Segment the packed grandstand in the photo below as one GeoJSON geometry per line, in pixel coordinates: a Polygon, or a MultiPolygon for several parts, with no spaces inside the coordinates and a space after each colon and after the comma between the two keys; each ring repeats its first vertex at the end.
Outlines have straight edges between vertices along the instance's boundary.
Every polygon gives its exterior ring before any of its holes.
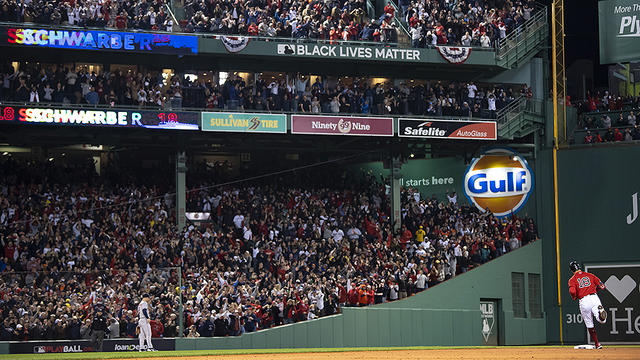
{"type": "MultiPolygon", "coordinates": [[[[0,341],[89,339],[94,328],[92,321],[99,310],[108,314],[109,338],[135,338],[139,317],[136,309],[144,293],[151,294],[151,327],[155,338],[233,336],[340,313],[344,307],[362,307],[407,298],[538,239],[535,221],[522,213],[499,218],[475,208],[454,193],[428,194],[409,186],[401,188],[400,227],[393,222],[389,179],[346,169],[309,166],[302,170],[280,172],[254,179],[260,163],[229,176],[220,167],[190,162],[187,174],[186,210],[207,221],[193,220],[178,231],[176,169],[156,158],[153,166],[139,167],[134,153],[142,147],[176,147],[171,150],[210,154],[227,147],[247,158],[273,151],[270,162],[302,160],[305,151],[313,153],[308,159],[334,158],[335,153],[377,149],[384,158],[394,151],[391,137],[377,143],[365,136],[344,142],[289,140],[244,150],[260,140],[218,135],[215,128],[208,143],[189,144],[186,136],[176,135],[164,145],[161,133],[109,133],[103,128],[66,127],[67,133],[43,132],[82,149],[49,158],[46,151],[60,145],[40,137],[44,124],[32,125],[33,135],[14,137],[18,147],[33,146],[29,155],[10,147],[0,157],[0,341]],[[99,161],[83,153],[86,147],[100,149],[99,161]],[[117,160],[129,151],[134,165],[117,160]],[[113,146],[98,145],[100,141],[111,142],[113,146]]],[[[347,40],[367,47],[415,47],[438,56],[429,78],[407,73],[400,77],[370,68],[355,74],[309,62],[301,69],[262,70],[262,59],[238,60],[238,67],[191,61],[207,51],[171,57],[176,49],[152,49],[134,54],[117,48],[90,49],[79,61],[72,55],[89,50],[76,44],[65,50],[50,46],[50,57],[41,60],[36,44],[12,44],[19,54],[0,62],[0,105],[6,109],[27,104],[57,108],[112,108],[227,112],[240,118],[244,113],[404,115],[454,118],[463,121],[499,118],[497,113],[541,94],[520,79],[497,83],[494,77],[508,66],[495,61],[499,42],[522,27],[541,6],[530,0],[385,1],[377,13],[368,0],[272,1],[257,0],[203,1],[0,0],[0,25],[23,23],[59,28],[186,33],[189,39],[214,39],[259,36],[262,43],[283,42],[337,44],[347,40]],[[467,48],[464,59],[455,64],[457,53],[437,55],[436,46],[467,48]],[[486,56],[467,68],[463,64],[472,49],[486,56]],[[168,63],[149,63],[157,51],[168,63]]],[[[477,148],[459,144],[442,146],[444,155],[468,159],[477,148]]],[[[427,144],[402,143],[426,156],[427,144]]],[[[26,125],[7,117],[6,128],[26,125]]],[[[243,58],[227,48],[224,56],[243,58]]],[[[342,64],[353,65],[354,59],[341,59],[342,64]]],[[[404,64],[390,58],[391,67],[404,64]]]]}
{"type": "Polygon", "coordinates": [[[419,1],[401,0],[397,3],[389,0],[379,18],[368,12],[366,0],[301,1],[279,2],[254,0],[246,1],[206,1],[188,0],[172,4],[184,12],[185,16],[178,24],[169,4],[164,1],[79,1],[37,0],[26,2],[4,0],[0,5],[0,21],[19,22],[86,27],[164,31],[177,31],[231,35],[243,35],[271,37],[307,38],[325,40],[396,42],[400,31],[411,37],[413,47],[444,45],[491,47],[530,18],[536,7],[536,2],[529,0],[497,1],[419,1]]]}
{"type": "Polygon", "coordinates": [[[445,202],[423,197],[412,187],[402,191],[403,228],[397,234],[391,231],[385,186],[367,174],[353,175],[346,182],[323,170],[233,186],[192,188],[188,193],[189,211],[212,213],[212,222],[204,226],[193,224],[180,233],[175,230],[174,198],[170,188],[140,178],[119,176],[115,167],[98,176],[92,163],[38,162],[18,160],[5,156],[0,164],[2,182],[0,188],[0,248],[0,310],[4,316],[0,336],[1,340],[72,339],[88,338],[92,319],[87,315],[97,307],[109,309],[111,337],[136,337],[136,304],[145,291],[153,295],[154,318],[152,324],[155,336],[178,337],[179,303],[183,302],[185,336],[219,336],[234,335],[338,313],[343,306],[364,306],[405,298],[537,239],[534,221],[516,216],[499,220],[451,199],[445,202]]]}
{"type": "MultiPolygon", "coordinates": [[[[91,71],[82,65],[76,68],[58,64],[24,63],[5,63],[0,76],[3,84],[0,90],[0,99],[19,103],[74,104],[93,106],[134,106],[142,108],[173,109],[188,108],[222,110],[254,110],[268,112],[284,112],[342,114],[387,114],[451,116],[482,118],[495,118],[497,111],[503,108],[520,96],[532,97],[531,89],[525,84],[477,84],[473,82],[407,80],[381,79],[345,77],[329,77],[276,73],[269,77],[258,75],[244,78],[237,74],[229,76],[219,85],[213,82],[212,71],[208,77],[155,71],[141,72],[118,69],[111,71],[91,71]]],[[[221,79],[218,72],[216,78],[221,79]]]]}

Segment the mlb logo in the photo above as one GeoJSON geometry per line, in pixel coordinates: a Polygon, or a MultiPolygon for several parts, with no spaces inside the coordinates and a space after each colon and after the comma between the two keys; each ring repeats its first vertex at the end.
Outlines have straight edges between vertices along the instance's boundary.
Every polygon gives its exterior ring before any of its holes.
{"type": "Polygon", "coordinates": [[[45,352],[45,347],[43,346],[34,346],[34,353],[45,353],[46,351],[45,352]]]}
{"type": "Polygon", "coordinates": [[[278,44],[277,49],[277,54],[282,55],[288,55],[295,54],[294,46],[293,45],[285,44],[278,44]]]}

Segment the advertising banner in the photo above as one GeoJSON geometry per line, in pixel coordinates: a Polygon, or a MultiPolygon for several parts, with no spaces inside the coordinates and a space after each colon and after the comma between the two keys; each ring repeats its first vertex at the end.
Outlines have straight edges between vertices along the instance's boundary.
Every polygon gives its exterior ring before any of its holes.
{"type": "Polygon", "coordinates": [[[332,135],[353,135],[376,136],[394,136],[393,122],[393,118],[363,117],[316,116],[314,115],[292,115],[291,118],[292,123],[291,132],[295,134],[332,135]]]}
{"type": "Polygon", "coordinates": [[[611,1],[598,1],[600,53],[600,63],[603,64],[636,61],[640,58],[640,3],[636,0],[611,0],[611,1]]]}
{"type": "Polygon", "coordinates": [[[510,149],[502,148],[492,148],[473,160],[465,173],[463,185],[465,197],[482,212],[489,211],[497,217],[511,216],[519,211],[526,203],[534,188],[534,181],[533,172],[525,159],[510,149]]]}
{"type": "Polygon", "coordinates": [[[427,138],[459,139],[470,140],[497,140],[497,126],[495,121],[478,121],[462,120],[464,121],[450,120],[416,119],[399,118],[398,121],[398,135],[402,137],[427,138]]]}
{"type": "Polygon", "coordinates": [[[50,29],[33,27],[29,28],[22,28],[2,26],[0,30],[0,45],[23,46],[84,50],[94,50],[180,55],[194,55],[198,53],[198,40],[196,36],[188,35],[180,35],[165,33],[139,33],[96,30],[50,29]]]}
{"type": "MultiPolygon", "coordinates": [[[[585,265],[585,271],[592,273],[598,277],[605,285],[605,289],[598,292],[598,296],[608,315],[606,322],[601,324],[594,320],[598,336],[598,340],[602,343],[640,344],[640,263],[626,263],[628,264],[604,265],[585,265]]],[[[584,319],[578,318],[578,322],[582,323],[584,319]]]]}
{"type": "Polygon", "coordinates": [[[168,112],[148,110],[102,109],[86,109],[54,108],[31,106],[20,107],[14,106],[0,106],[0,123],[26,123],[80,126],[91,127],[140,127],[156,129],[195,130],[199,130],[199,112],[168,112]]]}
{"type": "Polygon", "coordinates": [[[277,55],[289,55],[305,57],[318,57],[342,59],[367,60],[386,60],[407,61],[416,62],[421,61],[421,51],[417,49],[406,49],[386,47],[356,46],[329,44],[277,44],[277,55]]]}
{"type": "MultiPolygon", "coordinates": [[[[93,352],[97,351],[94,344],[89,340],[62,340],[58,341],[39,341],[9,342],[9,353],[14,354],[32,354],[55,353],[74,353],[93,352]]],[[[102,352],[126,352],[139,350],[139,340],[137,339],[104,339],[103,346],[102,352]]],[[[171,351],[175,350],[175,339],[171,338],[155,338],[151,340],[155,349],[161,351],[171,351]]]]}
{"type": "Polygon", "coordinates": [[[203,112],[201,114],[203,131],[239,132],[256,133],[286,133],[287,128],[286,123],[286,114],[244,113],[203,112]]]}

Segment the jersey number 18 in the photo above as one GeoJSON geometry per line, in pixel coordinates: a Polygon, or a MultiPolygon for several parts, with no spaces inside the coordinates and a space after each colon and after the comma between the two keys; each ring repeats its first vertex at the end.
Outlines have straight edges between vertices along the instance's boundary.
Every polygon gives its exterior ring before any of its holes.
{"type": "Polygon", "coordinates": [[[580,278],[577,280],[579,284],[579,288],[585,288],[590,286],[591,285],[590,280],[588,277],[582,277],[584,278],[580,278]]]}

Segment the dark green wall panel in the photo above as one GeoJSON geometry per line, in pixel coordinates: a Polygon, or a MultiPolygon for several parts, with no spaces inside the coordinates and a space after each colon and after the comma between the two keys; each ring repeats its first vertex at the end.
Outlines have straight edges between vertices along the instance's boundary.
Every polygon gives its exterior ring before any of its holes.
{"type": "MultiPolygon", "coordinates": [[[[574,147],[558,151],[558,186],[560,242],[560,290],[562,299],[562,321],[557,296],[556,251],[555,244],[553,202],[553,183],[548,181],[538,188],[544,202],[542,216],[539,220],[539,227],[549,241],[545,242],[543,252],[544,279],[543,283],[544,309],[547,316],[547,326],[548,342],[560,343],[560,321],[563,322],[563,341],[569,343],[583,343],[586,339],[586,332],[583,323],[567,324],[566,315],[579,313],[577,303],[570,298],[566,284],[571,274],[567,263],[573,259],[588,264],[638,262],[640,255],[640,219],[628,225],[626,219],[632,208],[631,195],[640,192],[640,169],[639,165],[640,147],[637,143],[574,147]]],[[[538,171],[545,170],[547,179],[553,179],[551,151],[539,152],[538,162],[545,162],[544,166],[539,166],[538,171]]],[[[541,179],[539,171],[536,178],[541,179]]]]}

